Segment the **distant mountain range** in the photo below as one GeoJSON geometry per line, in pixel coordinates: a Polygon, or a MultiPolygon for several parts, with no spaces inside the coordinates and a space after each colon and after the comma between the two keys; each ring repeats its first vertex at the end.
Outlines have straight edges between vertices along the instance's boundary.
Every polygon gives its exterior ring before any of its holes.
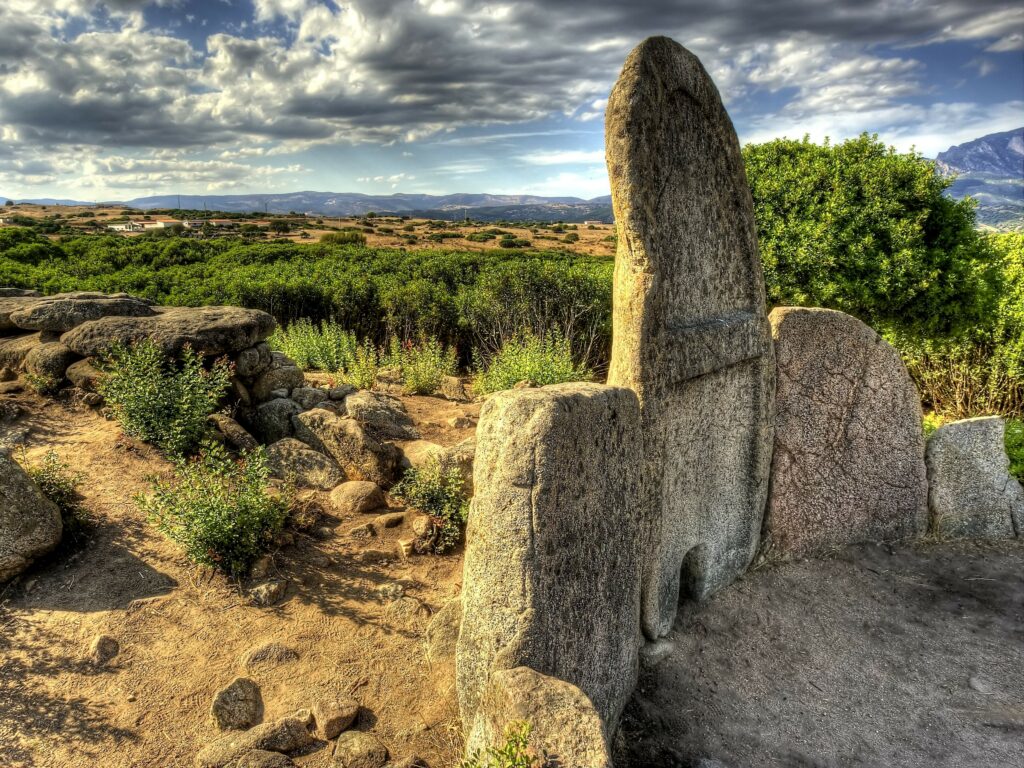
{"type": "MultiPolygon", "coordinates": [[[[218,195],[163,195],[111,202],[116,205],[144,210],[176,208],[233,212],[303,213],[342,217],[363,215],[369,212],[390,213],[422,218],[460,219],[467,214],[476,221],[552,221],[581,222],[587,220],[612,221],[611,197],[603,196],[587,200],[575,197],[549,197],[530,195],[462,194],[436,195],[414,194],[372,195],[363,194],[305,191],[282,194],[218,195]]],[[[935,161],[942,172],[957,176],[948,193],[958,199],[970,195],[978,201],[977,218],[981,227],[1001,230],[1024,229],[1024,127],[1014,130],[985,136],[940,152],[935,161]]],[[[92,205],[85,202],[55,199],[35,199],[21,201],[45,205],[92,205]]]]}
{"type": "Polygon", "coordinates": [[[957,175],[949,191],[953,197],[960,198],[970,195],[978,201],[977,220],[983,227],[1000,230],[1024,230],[1024,127],[1010,131],[991,134],[951,148],[937,155],[936,164],[944,173],[957,175]]]}

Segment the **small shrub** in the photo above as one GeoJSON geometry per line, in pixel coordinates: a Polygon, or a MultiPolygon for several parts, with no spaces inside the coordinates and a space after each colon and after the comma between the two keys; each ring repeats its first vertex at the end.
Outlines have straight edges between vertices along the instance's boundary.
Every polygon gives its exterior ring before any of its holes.
{"type": "Polygon", "coordinates": [[[343,231],[339,232],[330,232],[323,234],[320,238],[320,243],[335,245],[366,245],[366,237],[364,233],[357,231],[343,231]]]}
{"type": "Polygon", "coordinates": [[[923,415],[922,424],[925,438],[929,437],[937,429],[945,422],[940,415],[932,412],[928,412],[923,415]]]}
{"type": "Polygon", "coordinates": [[[343,373],[343,378],[346,382],[359,389],[372,389],[381,366],[381,356],[379,351],[370,340],[366,339],[363,344],[355,348],[352,362],[343,373]]]}
{"type": "Polygon", "coordinates": [[[403,387],[406,393],[426,395],[436,392],[445,376],[455,375],[457,368],[456,349],[445,347],[434,337],[423,337],[416,343],[409,341],[402,343],[392,336],[385,366],[397,368],[403,381],[403,387]]]}
{"type": "Polygon", "coordinates": [[[510,388],[520,381],[528,381],[538,386],[574,381],[589,380],[593,373],[585,366],[577,366],[574,362],[569,340],[554,331],[543,337],[521,333],[505,343],[485,368],[474,376],[473,387],[477,394],[483,395],[510,388]]]}
{"type": "Polygon", "coordinates": [[[295,361],[298,366],[305,370],[316,370],[332,373],[343,372],[353,363],[359,344],[354,333],[343,329],[339,323],[326,320],[317,325],[304,318],[291,323],[287,328],[278,328],[269,340],[272,347],[282,352],[295,361]]]}
{"type": "Polygon", "coordinates": [[[531,729],[528,723],[516,723],[508,727],[505,734],[505,743],[499,746],[489,747],[484,753],[476,752],[460,764],[460,768],[542,768],[545,758],[535,753],[529,746],[529,736],[531,729]]]}
{"type": "Polygon", "coordinates": [[[526,248],[530,247],[531,243],[529,240],[520,238],[508,237],[504,237],[498,241],[499,247],[507,249],[518,248],[526,248]]]}
{"type": "Polygon", "coordinates": [[[146,339],[127,347],[115,346],[99,362],[105,375],[98,387],[126,434],[154,444],[171,456],[181,456],[192,450],[207,430],[207,417],[216,410],[219,401],[228,387],[234,367],[225,359],[217,360],[209,370],[204,367],[202,356],[186,347],[178,361],[169,359],[160,348],[146,339]]]}
{"type": "Polygon", "coordinates": [[[223,446],[209,444],[195,458],[177,462],[173,482],[153,479],[151,496],[139,495],[134,501],[162,533],[183,548],[188,558],[195,563],[210,566],[232,576],[243,576],[258,556],[268,548],[274,535],[282,528],[288,509],[288,498],[276,498],[267,493],[268,467],[263,449],[245,453],[241,460],[233,461],[223,446]]]}
{"type": "Polygon", "coordinates": [[[1016,419],[1011,419],[1006,421],[1005,444],[1010,461],[1010,473],[1016,477],[1020,482],[1024,483],[1024,421],[1016,419]]]}
{"type": "Polygon", "coordinates": [[[51,395],[57,392],[60,385],[60,381],[54,377],[30,371],[27,371],[22,374],[28,387],[37,394],[42,395],[51,395]]]}
{"type": "Polygon", "coordinates": [[[391,495],[411,506],[431,516],[439,532],[433,547],[435,553],[441,554],[455,547],[461,539],[468,513],[468,503],[463,476],[456,465],[443,466],[434,459],[421,468],[407,470],[401,481],[390,490],[391,495]]]}
{"type": "Polygon", "coordinates": [[[569,243],[573,243],[578,242],[580,238],[578,234],[574,232],[569,232],[571,233],[566,234],[564,238],[564,242],[569,243]]]}
{"type": "Polygon", "coordinates": [[[88,513],[80,503],[81,499],[78,488],[83,479],[83,474],[72,471],[69,465],[52,449],[47,451],[38,463],[29,462],[23,448],[22,454],[19,460],[26,472],[46,497],[56,505],[60,511],[65,535],[77,538],[90,521],[88,513]]]}

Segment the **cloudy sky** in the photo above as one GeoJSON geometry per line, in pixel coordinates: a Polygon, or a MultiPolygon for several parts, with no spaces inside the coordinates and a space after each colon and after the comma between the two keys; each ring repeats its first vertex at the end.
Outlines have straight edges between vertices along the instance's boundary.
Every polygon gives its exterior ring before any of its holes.
{"type": "Polygon", "coordinates": [[[0,10],[0,196],[123,199],[158,193],[218,194],[310,190],[367,192],[481,192],[592,196],[608,194],[603,159],[602,117],[606,96],[630,47],[651,33],[673,36],[700,56],[716,81],[743,142],[782,136],[838,139],[869,130],[902,149],[914,146],[929,157],[955,143],[1024,124],[1024,5],[991,0],[497,0],[3,0],[0,10]]]}

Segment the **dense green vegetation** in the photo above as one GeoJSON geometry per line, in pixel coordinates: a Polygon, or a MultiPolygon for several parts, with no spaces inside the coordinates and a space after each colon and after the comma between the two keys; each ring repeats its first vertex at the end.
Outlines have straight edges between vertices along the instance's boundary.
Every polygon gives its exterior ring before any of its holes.
{"type": "Polygon", "coordinates": [[[452,464],[443,465],[438,460],[431,460],[424,467],[407,469],[400,482],[391,489],[390,495],[431,516],[437,531],[436,537],[431,546],[433,552],[441,554],[451,550],[461,541],[469,510],[469,502],[465,489],[465,481],[459,468],[452,464]]]}
{"type": "MultiPolygon", "coordinates": [[[[993,412],[1020,414],[1024,409],[1024,235],[984,236],[976,231],[971,201],[953,201],[943,194],[950,182],[937,174],[932,163],[917,155],[897,153],[870,136],[836,145],[784,140],[745,147],[744,155],[753,196],[770,304],[818,305],[843,310],[871,324],[902,351],[921,390],[926,407],[954,416],[993,412]]],[[[568,340],[574,362],[601,373],[609,355],[612,259],[525,247],[528,243],[476,253],[436,250],[375,249],[348,243],[251,242],[241,234],[207,239],[180,237],[170,230],[129,238],[110,235],[81,235],[51,240],[30,228],[0,229],[0,283],[50,292],[77,289],[131,292],[163,303],[193,305],[227,303],[269,310],[285,325],[301,318],[333,321],[359,339],[365,379],[371,366],[367,355],[395,337],[404,341],[428,337],[456,351],[461,366],[484,365],[521,333],[544,339],[553,330],[568,340]]],[[[495,247],[511,239],[501,229],[490,229],[495,247]]],[[[563,232],[571,227],[548,224],[550,232],[563,232]]]]}
{"type": "Polygon", "coordinates": [[[485,363],[473,378],[473,389],[478,394],[483,395],[513,387],[517,383],[525,381],[537,386],[592,379],[593,375],[591,370],[574,362],[569,340],[554,330],[543,336],[525,333],[512,337],[485,363]]]}

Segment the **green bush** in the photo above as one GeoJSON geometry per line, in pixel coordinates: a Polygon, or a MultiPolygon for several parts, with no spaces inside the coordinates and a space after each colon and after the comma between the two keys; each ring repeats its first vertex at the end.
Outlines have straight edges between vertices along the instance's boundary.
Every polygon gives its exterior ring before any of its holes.
{"type": "Polygon", "coordinates": [[[474,232],[466,235],[465,240],[473,242],[487,242],[494,239],[496,237],[493,233],[485,232],[474,232]]]}
{"type": "Polygon", "coordinates": [[[100,366],[105,374],[98,388],[126,434],[154,444],[171,456],[184,455],[194,448],[207,429],[207,419],[216,409],[229,384],[234,367],[225,359],[219,359],[208,369],[203,366],[203,357],[186,347],[178,360],[170,360],[158,346],[147,339],[128,346],[116,346],[100,359],[100,366]]]}
{"type": "Polygon", "coordinates": [[[273,348],[282,352],[295,361],[298,366],[305,370],[315,370],[333,373],[342,373],[352,366],[359,344],[354,333],[344,329],[337,322],[326,320],[316,324],[306,318],[302,318],[285,327],[278,327],[268,341],[273,348]]]}
{"type": "Polygon", "coordinates": [[[188,558],[198,564],[210,566],[236,577],[244,575],[257,557],[267,549],[284,524],[289,503],[287,497],[276,498],[267,492],[268,469],[263,449],[246,453],[235,462],[221,445],[209,444],[193,459],[178,461],[173,482],[153,478],[151,495],[137,495],[135,502],[163,534],[183,548],[188,558]]]}
{"type": "Polygon", "coordinates": [[[1010,472],[1017,477],[1024,484],[1024,421],[1017,419],[1011,419],[1006,422],[1005,444],[1010,461],[1010,472]]]}
{"type": "Polygon", "coordinates": [[[339,232],[329,232],[320,236],[320,243],[335,245],[345,245],[350,244],[362,246],[366,244],[366,236],[362,232],[356,231],[343,231],[339,232]]]}
{"type": "Polygon", "coordinates": [[[538,386],[591,379],[594,373],[586,367],[575,365],[569,341],[555,331],[541,337],[530,334],[521,334],[509,340],[489,362],[483,370],[478,371],[473,380],[474,391],[481,395],[510,388],[520,381],[527,381],[538,386]]]}
{"type": "Polygon", "coordinates": [[[39,463],[29,462],[23,448],[19,462],[44,495],[59,508],[62,520],[64,535],[76,539],[81,535],[84,528],[92,521],[81,502],[81,497],[78,489],[84,477],[82,473],[74,472],[68,464],[52,449],[48,450],[39,463]]]}
{"type": "Polygon", "coordinates": [[[396,337],[392,337],[384,366],[398,370],[406,393],[411,394],[429,395],[436,392],[445,376],[455,375],[457,371],[456,353],[454,349],[445,347],[435,338],[422,336],[418,342],[407,341],[401,343],[396,337]]]}
{"type": "Polygon", "coordinates": [[[529,737],[531,729],[528,723],[518,723],[509,726],[505,734],[505,743],[501,745],[490,747],[483,753],[478,751],[460,764],[460,768],[542,768],[546,757],[536,754],[529,746],[529,737]]]}
{"type": "Polygon", "coordinates": [[[419,469],[412,468],[406,471],[400,482],[389,491],[392,496],[431,516],[438,529],[438,536],[433,546],[433,552],[441,554],[455,547],[461,539],[468,514],[468,500],[465,490],[464,479],[458,467],[453,465],[443,466],[435,459],[419,469]]]}

